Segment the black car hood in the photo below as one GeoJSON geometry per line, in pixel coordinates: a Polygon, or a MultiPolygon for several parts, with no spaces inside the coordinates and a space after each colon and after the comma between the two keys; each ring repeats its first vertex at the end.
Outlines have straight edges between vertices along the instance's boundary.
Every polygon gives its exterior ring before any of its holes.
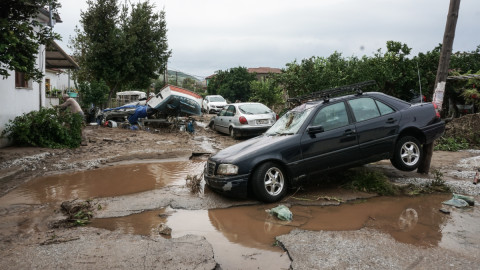
{"type": "Polygon", "coordinates": [[[235,161],[243,160],[248,158],[253,155],[257,156],[263,152],[270,152],[276,148],[271,146],[276,145],[281,145],[281,142],[288,139],[292,135],[276,136],[272,136],[262,135],[231,146],[220,151],[210,159],[223,163],[235,163],[235,161]]]}

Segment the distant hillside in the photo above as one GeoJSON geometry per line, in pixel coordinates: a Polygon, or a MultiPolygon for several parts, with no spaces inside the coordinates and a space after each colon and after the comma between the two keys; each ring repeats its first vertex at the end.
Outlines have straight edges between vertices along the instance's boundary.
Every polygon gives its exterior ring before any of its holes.
{"type": "Polygon", "coordinates": [[[190,78],[196,81],[196,82],[200,82],[202,81],[197,78],[179,71],[176,71],[168,70],[168,79],[169,81],[173,80],[177,80],[179,84],[180,83],[186,78],[190,78]]]}

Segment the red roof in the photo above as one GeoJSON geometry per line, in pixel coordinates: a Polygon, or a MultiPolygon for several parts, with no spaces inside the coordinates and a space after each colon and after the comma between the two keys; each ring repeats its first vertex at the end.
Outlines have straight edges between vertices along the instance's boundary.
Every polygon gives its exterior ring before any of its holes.
{"type": "Polygon", "coordinates": [[[262,67],[258,67],[260,68],[249,68],[246,70],[250,73],[264,74],[275,73],[282,73],[282,70],[278,68],[262,67]]]}

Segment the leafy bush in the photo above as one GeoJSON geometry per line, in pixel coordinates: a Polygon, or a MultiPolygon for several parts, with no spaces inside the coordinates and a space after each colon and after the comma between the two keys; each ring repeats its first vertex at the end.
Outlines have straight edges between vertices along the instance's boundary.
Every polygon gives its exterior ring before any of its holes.
{"type": "Polygon", "coordinates": [[[434,150],[447,151],[457,151],[469,148],[469,144],[465,138],[444,137],[442,137],[437,140],[435,145],[434,150]]]}
{"type": "Polygon", "coordinates": [[[13,120],[10,120],[7,124],[1,135],[13,141],[14,144],[20,146],[35,146],[53,148],[74,148],[79,146],[81,141],[82,115],[74,114],[68,111],[59,112],[55,109],[51,108],[42,108],[38,111],[33,111],[17,117],[13,120]]]}

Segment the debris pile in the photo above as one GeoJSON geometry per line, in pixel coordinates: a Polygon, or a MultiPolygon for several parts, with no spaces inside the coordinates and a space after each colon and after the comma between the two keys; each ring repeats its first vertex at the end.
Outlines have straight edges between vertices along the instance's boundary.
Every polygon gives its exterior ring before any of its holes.
{"type": "Polygon", "coordinates": [[[451,137],[459,139],[464,139],[472,146],[480,146],[480,112],[475,114],[468,114],[459,118],[456,118],[446,124],[446,127],[444,137],[451,137]]]}
{"type": "Polygon", "coordinates": [[[470,206],[474,206],[475,202],[474,203],[474,198],[475,197],[458,194],[453,193],[453,195],[452,199],[448,200],[443,202],[443,204],[457,207],[458,208],[462,208],[470,206]]]}
{"type": "Polygon", "coordinates": [[[203,176],[204,176],[202,171],[202,174],[198,175],[187,175],[186,180],[186,187],[190,189],[191,193],[196,194],[201,193],[202,187],[201,182],[202,184],[203,176]]]}
{"type": "Polygon", "coordinates": [[[76,226],[83,226],[91,222],[89,221],[93,216],[93,206],[90,201],[78,201],[75,200],[71,201],[66,201],[61,204],[61,210],[67,217],[66,219],[55,222],[52,226],[54,228],[68,228],[76,226]]]}

